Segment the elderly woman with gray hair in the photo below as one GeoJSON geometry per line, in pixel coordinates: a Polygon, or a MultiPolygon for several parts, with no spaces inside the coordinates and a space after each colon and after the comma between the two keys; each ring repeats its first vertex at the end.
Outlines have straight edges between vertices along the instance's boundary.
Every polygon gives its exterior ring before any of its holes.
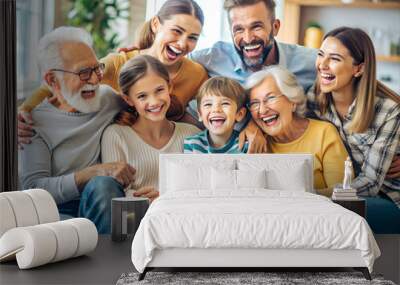
{"type": "Polygon", "coordinates": [[[347,152],[335,127],[327,122],[310,119],[304,117],[306,106],[306,98],[302,87],[298,84],[294,75],[286,69],[280,66],[273,66],[255,73],[247,79],[245,86],[248,91],[249,100],[247,105],[253,119],[267,137],[270,153],[312,153],[314,157],[314,189],[320,194],[328,196],[332,195],[332,189],[335,184],[342,182],[344,173],[344,162],[347,156],[347,152]]]}

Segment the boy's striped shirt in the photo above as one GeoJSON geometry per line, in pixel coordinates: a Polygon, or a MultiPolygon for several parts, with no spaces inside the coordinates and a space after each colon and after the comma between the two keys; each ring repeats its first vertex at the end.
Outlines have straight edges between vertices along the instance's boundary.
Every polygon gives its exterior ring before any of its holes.
{"type": "Polygon", "coordinates": [[[239,150],[239,131],[234,130],[229,140],[223,147],[217,148],[212,147],[209,142],[208,136],[209,132],[207,129],[197,134],[189,137],[184,140],[184,153],[225,153],[230,154],[247,153],[248,149],[248,142],[246,142],[242,150],[239,150]]]}

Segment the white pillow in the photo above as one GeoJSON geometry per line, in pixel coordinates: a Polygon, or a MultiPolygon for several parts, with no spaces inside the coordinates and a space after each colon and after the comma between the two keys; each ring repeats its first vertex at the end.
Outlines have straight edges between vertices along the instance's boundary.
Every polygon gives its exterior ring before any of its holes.
{"type": "Polygon", "coordinates": [[[175,160],[167,162],[167,178],[166,176],[167,183],[166,187],[167,191],[183,191],[196,189],[200,189],[211,190],[211,174],[213,168],[218,169],[229,170],[233,170],[235,167],[235,160],[217,160],[209,162],[205,161],[200,161],[192,162],[188,160],[175,160]]]}
{"type": "Polygon", "coordinates": [[[280,169],[270,169],[267,173],[268,187],[269,189],[278,190],[299,191],[303,191],[303,192],[307,191],[307,181],[304,168],[304,163],[299,164],[295,164],[292,168],[288,170],[280,169]]]}
{"type": "Polygon", "coordinates": [[[264,169],[260,170],[236,170],[237,182],[237,188],[267,188],[267,171],[264,169]]]}
{"type": "Polygon", "coordinates": [[[212,167],[211,170],[211,189],[213,190],[222,189],[231,190],[235,190],[236,188],[236,170],[224,169],[219,169],[212,167]]]}
{"type": "Polygon", "coordinates": [[[266,170],[266,174],[267,188],[273,190],[303,191],[307,191],[310,186],[308,185],[310,184],[306,175],[306,165],[305,161],[299,161],[284,159],[286,160],[273,159],[275,160],[268,160],[260,158],[261,159],[254,159],[250,161],[242,160],[238,160],[238,170],[266,170]]]}
{"type": "Polygon", "coordinates": [[[167,187],[168,191],[183,191],[193,189],[210,189],[210,175],[208,169],[204,167],[187,166],[182,164],[170,163],[168,169],[167,183],[167,187]]]}
{"type": "Polygon", "coordinates": [[[238,190],[242,188],[267,188],[266,177],[266,170],[234,170],[218,169],[212,168],[211,173],[211,188],[214,190],[238,190]]]}

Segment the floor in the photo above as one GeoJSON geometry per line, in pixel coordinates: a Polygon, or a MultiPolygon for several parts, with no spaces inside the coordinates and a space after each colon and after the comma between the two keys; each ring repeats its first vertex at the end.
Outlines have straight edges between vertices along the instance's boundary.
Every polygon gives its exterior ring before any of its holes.
{"type": "Polygon", "coordinates": [[[83,256],[26,270],[19,270],[16,261],[4,263],[0,264],[0,285],[17,284],[100,284],[115,284],[122,273],[134,271],[130,256],[131,240],[118,243],[111,241],[110,235],[100,235],[98,244],[95,250],[86,256],[83,256]]]}

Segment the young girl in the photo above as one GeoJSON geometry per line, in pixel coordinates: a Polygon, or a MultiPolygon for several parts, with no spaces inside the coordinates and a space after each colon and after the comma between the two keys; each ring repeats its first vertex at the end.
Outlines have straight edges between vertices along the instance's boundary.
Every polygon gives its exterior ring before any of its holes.
{"type": "Polygon", "coordinates": [[[342,27],[329,32],[325,37],[317,56],[316,65],[318,75],[314,92],[308,94],[308,107],[320,118],[331,122],[336,126],[351,157],[356,177],[353,181],[351,186],[356,189],[359,196],[375,196],[382,193],[390,198],[400,208],[400,180],[386,175],[395,155],[400,153],[399,145],[400,129],[400,97],[376,80],[376,58],[372,42],[366,33],[359,29],[355,28],[342,27]]]}
{"type": "MultiPolygon", "coordinates": [[[[183,117],[187,103],[194,97],[202,83],[208,78],[206,71],[201,65],[190,60],[184,57],[194,49],[196,45],[204,23],[204,18],[202,10],[194,0],[167,0],[155,16],[144,24],[141,31],[137,46],[132,51],[126,52],[112,53],[100,60],[105,66],[104,74],[101,83],[109,85],[117,91],[121,90],[118,84],[118,77],[120,70],[124,63],[140,54],[144,54],[152,56],[158,59],[165,65],[171,80],[171,106],[167,115],[169,119],[175,120],[179,120],[183,117]]],[[[46,98],[52,95],[50,91],[45,87],[41,87],[38,91],[25,101],[21,107],[22,111],[29,112],[37,105],[46,98]]]]}
{"type": "Polygon", "coordinates": [[[166,119],[166,114],[171,102],[169,91],[171,87],[168,72],[161,62],[153,57],[146,55],[141,55],[129,60],[121,70],[119,81],[123,99],[126,103],[126,107],[116,117],[115,122],[106,129],[103,135],[101,147],[102,163],[120,161],[126,162],[136,168],[135,181],[126,189],[126,195],[149,197],[151,201],[158,196],[158,162],[160,153],[183,153],[183,142],[184,138],[200,131],[195,126],[184,123],[176,123],[166,119]]]}

